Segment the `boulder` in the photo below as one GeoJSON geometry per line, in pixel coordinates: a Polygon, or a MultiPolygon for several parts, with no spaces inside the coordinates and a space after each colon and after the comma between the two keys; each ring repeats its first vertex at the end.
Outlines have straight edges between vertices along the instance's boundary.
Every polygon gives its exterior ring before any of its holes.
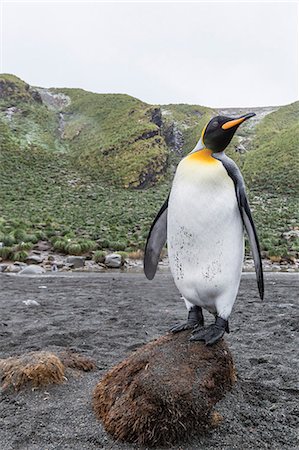
{"type": "Polygon", "coordinates": [[[28,266],[27,265],[27,264],[23,262],[15,261],[14,264],[15,266],[19,266],[21,269],[28,266]]]}
{"type": "Polygon", "coordinates": [[[54,266],[56,266],[57,269],[60,269],[64,266],[64,262],[63,261],[59,261],[53,260],[55,261],[51,261],[52,268],[54,266]]]}
{"type": "Polygon", "coordinates": [[[38,275],[43,274],[46,272],[44,268],[36,265],[28,265],[28,266],[22,269],[19,273],[19,275],[38,275]]]}
{"type": "Polygon", "coordinates": [[[38,241],[38,242],[35,246],[34,248],[39,251],[48,251],[50,250],[52,246],[51,245],[48,241],[38,241]]]}
{"type": "Polygon", "coordinates": [[[85,257],[79,256],[68,256],[66,260],[66,263],[73,267],[75,269],[84,267],[85,263],[85,257]]]}
{"type": "Polygon", "coordinates": [[[12,273],[17,273],[21,271],[22,267],[17,264],[11,264],[7,265],[7,266],[5,270],[5,272],[12,273]]]}
{"type": "Polygon", "coordinates": [[[0,266],[0,273],[5,272],[8,266],[9,265],[5,263],[1,263],[0,266]]]}
{"type": "Polygon", "coordinates": [[[117,440],[130,442],[142,446],[171,446],[205,432],[219,421],[219,415],[213,411],[213,406],[231,389],[235,379],[235,371],[232,356],[224,339],[210,348],[201,342],[189,342],[190,331],[174,334],[169,334],[147,344],[110,370],[98,384],[95,389],[93,404],[96,415],[103,423],[106,430],[117,440]]]}
{"type": "Polygon", "coordinates": [[[121,267],[123,263],[122,260],[121,255],[114,253],[113,253],[106,256],[105,255],[105,259],[104,264],[109,268],[117,268],[121,267]]]}
{"type": "Polygon", "coordinates": [[[43,262],[43,258],[40,255],[34,254],[30,255],[26,258],[26,263],[31,264],[39,264],[43,262]]]}

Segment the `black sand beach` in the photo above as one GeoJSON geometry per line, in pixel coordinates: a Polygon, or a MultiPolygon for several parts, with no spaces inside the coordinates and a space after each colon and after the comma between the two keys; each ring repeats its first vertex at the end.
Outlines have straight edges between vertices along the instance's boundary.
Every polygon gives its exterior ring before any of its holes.
{"type": "MultiPolygon", "coordinates": [[[[107,370],[141,345],[165,333],[172,324],[185,318],[185,308],[169,274],[160,272],[153,282],[148,282],[142,274],[127,273],[46,275],[41,277],[29,277],[0,274],[0,334],[1,338],[0,359],[34,350],[58,350],[71,349],[96,359],[97,371],[72,375],[63,385],[54,385],[34,390],[28,388],[16,393],[2,391],[0,399],[0,450],[60,450],[137,449],[131,445],[115,443],[105,432],[101,424],[95,418],[91,405],[92,393],[98,381],[107,370]],[[25,306],[23,300],[36,300],[40,306],[25,306]]],[[[238,374],[238,380],[232,391],[217,406],[217,411],[224,416],[224,420],[217,429],[201,437],[196,438],[190,444],[173,447],[178,450],[212,449],[239,450],[253,449],[294,450],[299,448],[299,443],[297,431],[299,410],[298,399],[298,308],[299,274],[267,273],[266,278],[266,297],[263,303],[259,300],[254,274],[244,274],[236,304],[230,322],[231,333],[225,337],[233,353],[238,374]]]]}

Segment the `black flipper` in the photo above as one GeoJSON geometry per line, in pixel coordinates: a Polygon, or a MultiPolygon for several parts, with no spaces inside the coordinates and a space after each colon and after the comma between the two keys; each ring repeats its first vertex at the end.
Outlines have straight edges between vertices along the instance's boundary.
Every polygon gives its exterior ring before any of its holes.
{"type": "Polygon", "coordinates": [[[212,156],[220,161],[226,169],[228,174],[232,179],[234,183],[239,208],[243,223],[247,232],[254,261],[258,287],[260,297],[263,301],[264,293],[264,285],[262,265],[259,242],[248,201],[246,194],[245,186],[243,178],[239,169],[235,162],[222,152],[220,153],[214,153],[212,156]]]}
{"type": "Polygon", "coordinates": [[[166,242],[167,238],[167,212],[169,195],[159,211],[150,229],[145,249],[144,260],[144,271],[146,276],[150,281],[154,278],[162,249],[166,242]]]}

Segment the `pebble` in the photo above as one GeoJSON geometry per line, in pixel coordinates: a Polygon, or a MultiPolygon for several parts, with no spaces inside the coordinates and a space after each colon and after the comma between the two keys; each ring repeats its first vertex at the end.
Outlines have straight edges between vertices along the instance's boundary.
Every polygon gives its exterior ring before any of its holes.
{"type": "Polygon", "coordinates": [[[39,305],[41,304],[34,300],[30,300],[31,299],[27,300],[23,300],[22,302],[27,306],[41,306],[39,305]]]}

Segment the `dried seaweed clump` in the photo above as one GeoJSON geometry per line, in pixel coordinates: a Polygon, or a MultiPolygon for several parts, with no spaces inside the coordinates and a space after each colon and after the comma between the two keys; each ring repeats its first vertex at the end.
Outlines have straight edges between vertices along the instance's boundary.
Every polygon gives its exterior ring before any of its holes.
{"type": "Polygon", "coordinates": [[[169,446],[188,439],[213,427],[220,421],[220,417],[213,411],[213,407],[231,388],[235,380],[235,372],[232,356],[226,344],[223,340],[210,348],[199,342],[193,343],[188,342],[189,331],[171,335],[166,335],[144,346],[125,360],[110,370],[98,384],[95,389],[93,403],[96,416],[102,420],[106,430],[116,439],[147,446],[169,446]]]}
{"type": "Polygon", "coordinates": [[[29,384],[35,387],[54,383],[58,384],[64,382],[64,366],[58,357],[51,352],[43,351],[31,352],[23,355],[0,360],[0,376],[2,380],[2,388],[5,389],[12,387],[16,390],[18,390],[22,387],[29,384]]]}
{"type": "Polygon", "coordinates": [[[70,351],[64,351],[59,354],[59,356],[64,366],[70,368],[84,371],[86,372],[94,370],[96,367],[95,361],[94,361],[90,358],[80,354],[70,351]]]}

